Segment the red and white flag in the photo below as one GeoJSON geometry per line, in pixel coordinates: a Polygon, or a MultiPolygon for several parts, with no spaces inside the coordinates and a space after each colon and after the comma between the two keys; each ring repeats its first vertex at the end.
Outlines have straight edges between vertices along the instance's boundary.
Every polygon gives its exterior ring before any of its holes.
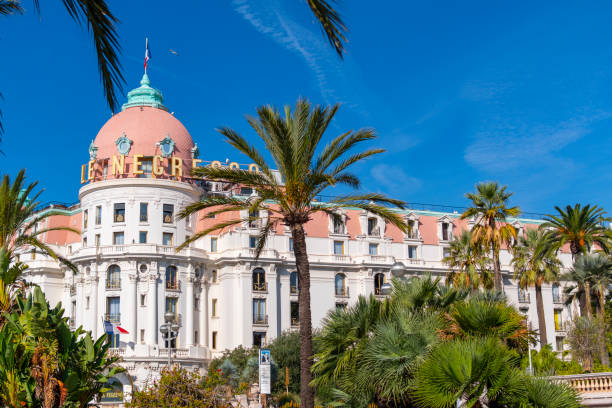
{"type": "Polygon", "coordinates": [[[149,60],[151,57],[151,56],[148,45],[148,38],[146,38],[146,47],[145,51],[144,68],[146,74],[147,69],[147,65],[149,60]]]}

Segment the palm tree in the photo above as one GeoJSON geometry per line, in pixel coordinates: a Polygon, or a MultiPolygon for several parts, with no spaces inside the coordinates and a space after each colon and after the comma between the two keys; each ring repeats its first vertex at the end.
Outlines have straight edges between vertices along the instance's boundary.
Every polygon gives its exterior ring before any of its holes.
{"type": "Polygon", "coordinates": [[[586,254],[596,245],[602,250],[606,252],[610,251],[612,245],[611,240],[610,231],[603,225],[605,221],[610,221],[603,209],[597,206],[587,205],[583,207],[579,204],[575,204],[574,207],[567,205],[565,211],[556,205],[557,215],[547,215],[544,223],[539,227],[545,230],[557,249],[568,243],[571,251],[573,262],[579,254],[586,254]]]}
{"type": "Polygon", "coordinates": [[[500,187],[497,182],[487,182],[476,184],[476,193],[467,193],[466,197],[472,201],[472,205],[462,214],[461,218],[464,219],[473,217],[475,222],[472,238],[473,242],[480,242],[484,247],[489,248],[493,256],[494,280],[494,286],[496,290],[502,291],[502,284],[501,269],[499,257],[500,248],[503,243],[509,244],[516,235],[516,229],[511,225],[507,223],[507,217],[515,217],[520,214],[520,210],[517,206],[511,207],[508,206],[508,201],[513,193],[506,192],[507,186],[500,187]]]}
{"type": "Polygon", "coordinates": [[[301,400],[304,407],[312,408],[314,401],[313,391],[311,387],[312,345],[310,298],[310,273],[304,226],[315,213],[323,212],[335,217],[338,210],[348,207],[358,208],[380,217],[405,232],[408,228],[400,215],[387,206],[403,207],[403,202],[378,194],[360,194],[339,196],[323,204],[315,204],[316,197],[329,187],[342,184],[357,189],[360,184],[359,179],[347,170],[351,165],[382,152],[382,149],[371,149],[357,153],[350,153],[360,143],[375,139],[374,131],[370,129],[347,132],[335,138],[316,155],[322,138],[338,107],[312,107],[308,100],[300,99],[293,110],[288,105],[284,109],[284,116],[276,109],[270,106],[264,106],[257,109],[258,117],[247,117],[248,122],[263,141],[278,171],[273,170],[259,150],[232,129],[225,127],[219,130],[228,143],[247,156],[260,168],[257,172],[226,168],[204,167],[193,170],[194,175],[209,180],[227,182],[252,188],[257,194],[255,198],[249,200],[226,196],[207,196],[188,206],[180,214],[180,218],[201,211],[204,216],[228,214],[229,218],[199,232],[183,243],[179,249],[214,231],[257,220],[253,214],[267,214],[257,240],[256,257],[263,251],[267,236],[278,225],[285,225],[290,229],[300,286],[298,301],[299,305],[301,348],[301,400]],[[241,210],[249,216],[240,217],[241,210]]]}
{"type": "Polygon", "coordinates": [[[542,293],[542,285],[546,283],[557,282],[559,279],[560,269],[562,265],[557,257],[553,247],[550,245],[550,241],[542,230],[528,229],[523,237],[519,237],[517,244],[512,249],[513,256],[512,263],[514,266],[514,278],[518,280],[519,288],[526,289],[530,286],[534,286],[536,294],[536,303],[538,318],[540,342],[541,347],[548,345],[547,337],[543,298],[542,293]]]}
{"type": "MultiPolygon", "coordinates": [[[[602,336],[605,340],[606,334],[605,309],[605,299],[608,287],[612,284],[612,262],[605,256],[601,254],[591,254],[589,255],[583,255],[579,257],[574,266],[574,274],[585,282],[585,287],[588,285],[590,289],[588,293],[584,289],[587,312],[587,316],[591,316],[591,290],[597,295],[598,303],[597,314],[603,331],[602,336]]],[[[609,366],[610,362],[607,347],[605,342],[601,345],[600,356],[603,365],[609,366]]]]}
{"type": "Polygon", "coordinates": [[[489,259],[485,255],[480,244],[473,242],[473,233],[468,230],[463,230],[460,236],[455,236],[449,247],[449,255],[444,258],[443,262],[449,266],[450,271],[447,275],[446,283],[455,287],[467,289],[475,291],[481,286],[487,289],[491,289],[493,282],[489,267],[489,259]]]}
{"type": "Polygon", "coordinates": [[[51,210],[40,213],[36,211],[40,204],[37,200],[43,190],[34,193],[37,181],[25,186],[25,170],[21,169],[17,176],[12,184],[9,176],[5,175],[0,186],[0,249],[4,249],[10,261],[14,261],[18,251],[28,247],[40,250],[44,254],[65,264],[76,272],[76,267],[66,259],[57,254],[54,250],[41,240],[44,234],[51,231],[68,231],[80,234],[79,230],[65,226],[37,228],[37,225],[52,216],[61,214],[57,211],[51,210]]]}
{"type": "Polygon", "coordinates": [[[310,8],[312,12],[321,25],[321,27],[330,43],[341,59],[343,57],[344,45],[347,41],[344,35],[348,30],[338,13],[329,3],[335,0],[307,0],[310,8]]]}
{"type": "Polygon", "coordinates": [[[592,290],[588,281],[589,279],[589,275],[588,268],[586,268],[582,259],[583,257],[579,256],[570,270],[566,273],[562,275],[561,279],[572,283],[567,285],[564,290],[566,297],[565,305],[567,306],[571,305],[574,301],[578,302],[580,310],[580,315],[585,316],[590,316],[592,313],[592,290]]]}

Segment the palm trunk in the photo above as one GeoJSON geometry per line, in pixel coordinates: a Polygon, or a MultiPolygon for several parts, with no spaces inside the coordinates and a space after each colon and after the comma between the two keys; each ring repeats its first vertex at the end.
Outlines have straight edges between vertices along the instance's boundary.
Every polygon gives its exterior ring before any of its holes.
{"type": "Polygon", "coordinates": [[[600,358],[602,365],[610,367],[610,362],[607,345],[606,338],[606,334],[605,307],[605,294],[604,289],[602,286],[598,294],[599,302],[599,314],[601,329],[600,354],[600,358]]]}
{"type": "Polygon", "coordinates": [[[312,330],[310,299],[310,280],[309,265],[304,230],[301,224],[291,226],[293,242],[293,246],[299,280],[299,292],[298,296],[299,308],[300,358],[300,390],[301,408],[314,408],[314,391],[310,384],[312,380],[311,368],[313,363],[312,330]]]}
{"type": "Polygon", "coordinates": [[[499,253],[496,249],[494,245],[492,243],[492,247],[494,262],[493,261],[494,271],[494,287],[496,291],[502,292],[503,288],[502,287],[502,280],[500,263],[499,258],[499,253]]]}
{"type": "Polygon", "coordinates": [[[545,318],[543,298],[542,293],[542,289],[541,285],[536,283],[535,285],[536,299],[536,305],[538,317],[539,330],[540,336],[540,346],[541,348],[548,344],[547,339],[547,335],[545,318]]]}
{"type": "Polygon", "coordinates": [[[592,317],[592,307],[591,290],[590,285],[587,281],[585,284],[585,302],[586,314],[588,317],[592,317]]]}

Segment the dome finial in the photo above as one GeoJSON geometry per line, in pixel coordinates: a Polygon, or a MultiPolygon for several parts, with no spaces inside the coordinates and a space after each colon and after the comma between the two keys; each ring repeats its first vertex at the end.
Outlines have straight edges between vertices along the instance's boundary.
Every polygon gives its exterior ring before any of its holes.
{"type": "Polygon", "coordinates": [[[130,91],[127,96],[129,101],[122,106],[122,110],[132,107],[139,106],[149,106],[168,111],[168,110],[163,104],[163,97],[160,91],[150,86],[150,81],[146,71],[140,82],[141,86],[130,91]]]}

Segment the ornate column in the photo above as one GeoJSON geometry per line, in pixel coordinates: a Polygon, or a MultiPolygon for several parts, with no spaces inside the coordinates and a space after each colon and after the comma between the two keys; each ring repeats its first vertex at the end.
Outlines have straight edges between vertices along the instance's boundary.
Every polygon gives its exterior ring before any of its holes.
{"type": "Polygon", "coordinates": [[[128,297],[127,301],[128,305],[127,310],[130,315],[131,315],[130,324],[128,329],[129,333],[129,341],[135,345],[137,342],[137,274],[128,274],[128,297]]]}
{"type": "Polygon", "coordinates": [[[208,283],[202,278],[200,285],[201,289],[199,311],[199,316],[200,346],[208,347],[209,343],[208,322],[208,283]]]}
{"type": "MultiPolygon", "coordinates": [[[[76,300],[75,319],[75,327],[83,326],[86,330],[84,315],[85,315],[84,294],[84,280],[82,276],[78,276],[76,282],[76,294],[77,302],[76,300]]],[[[80,272],[83,273],[83,271],[80,272]]]]}
{"type": "Polygon", "coordinates": [[[186,347],[194,346],[194,291],[193,289],[195,277],[191,274],[186,277],[185,284],[185,293],[186,299],[185,303],[186,307],[185,326],[185,339],[186,347]]]}
{"type": "Polygon", "coordinates": [[[157,317],[158,312],[157,309],[157,284],[158,274],[156,270],[158,266],[155,264],[151,266],[152,271],[148,274],[147,315],[147,325],[146,334],[147,344],[150,346],[157,344],[157,330],[158,332],[157,317]]]}

